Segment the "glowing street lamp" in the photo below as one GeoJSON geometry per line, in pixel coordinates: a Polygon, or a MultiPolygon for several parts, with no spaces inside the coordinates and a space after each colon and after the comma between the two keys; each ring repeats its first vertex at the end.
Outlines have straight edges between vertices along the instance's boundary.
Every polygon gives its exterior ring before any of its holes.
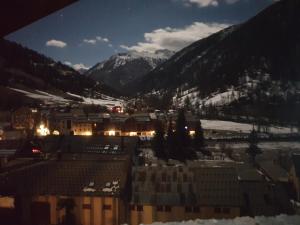
{"type": "Polygon", "coordinates": [[[42,124],[38,127],[40,128],[37,128],[37,134],[40,136],[46,136],[50,134],[50,132],[48,128],[44,126],[46,125],[42,124]]]}
{"type": "Polygon", "coordinates": [[[108,135],[111,136],[115,136],[115,131],[114,130],[110,130],[109,132],[108,130],[108,135]]]}

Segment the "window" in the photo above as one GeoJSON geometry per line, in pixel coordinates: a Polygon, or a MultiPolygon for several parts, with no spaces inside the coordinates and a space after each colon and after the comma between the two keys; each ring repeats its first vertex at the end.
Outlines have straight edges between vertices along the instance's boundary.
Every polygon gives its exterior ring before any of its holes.
{"type": "Polygon", "coordinates": [[[70,129],[71,129],[71,120],[67,120],[67,128],[70,129]]]}
{"type": "Polygon", "coordinates": [[[153,172],[151,176],[151,180],[153,183],[156,179],[156,174],[154,173],[153,172]]]}
{"type": "Polygon", "coordinates": [[[181,184],[177,184],[177,192],[180,193],[182,192],[182,188],[181,184]]]}
{"type": "Polygon", "coordinates": [[[112,206],[110,205],[103,205],[103,210],[111,210],[112,206]]]}
{"type": "Polygon", "coordinates": [[[130,209],[131,211],[135,211],[135,205],[130,205],[130,209]]]}
{"type": "Polygon", "coordinates": [[[183,174],[183,182],[187,182],[187,174],[183,174]]]}
{"type": "Polygon", "coordinates": [[[200,207],[199,206],[195,206],[194,208],[193,206],[193,212],[195,213],[199,213],[200,211],[200,207]]]}
{"type": "Polygon", "coordinates": [[[223,208],[223,213],[226,214],[230,214],[230,208],[223,208]]]}
{"type": "Polygon", "coordinates": [[[185,207],[185,212],[189,213],[192,212],[192,207],[188,206],[185,207]]]}
{"type": "Polygon", "coordinates": [[[217,207],[218,208],[214,208],[214,212],[217,213],[221,213],[221,208],[217,207]]]}
{"type": "Polygon", "coordinates": [[[171,212],[172,208],[171,206],[165,206],[165,212],[171,212]]]}
{"type": "Polygon", "coordinates": [[[137,205],[137,211],[143,211],[143,205],[137,205]]]}
{"type": "Polygon", "coordinates": [[[159,210],[160,212],[163,211],[163,206],[160,206],[160,205],[156,207],[158,212],[159,210]]]}
{"type": "Polygon", "coordinates": [[[173,173],[173,180],[174,182],[177,181],[177,172],[175,170],[173,173]]]}
{"type": "Polygon", "coordinates": [[[82,209],[91,209],[91,204],[83,204],[82,207],[82,209]]]}
{"type": "Polygon", "coordinates": [[[167,192],[171,192],[171,184],[169,183],[167,183],[166,190],[167,192]]]}
{"type": "Polygon", "coordinates": [[[166,173],[163,173],[162,176],[162,181],[165,182],[166,180],[166,173]]]}

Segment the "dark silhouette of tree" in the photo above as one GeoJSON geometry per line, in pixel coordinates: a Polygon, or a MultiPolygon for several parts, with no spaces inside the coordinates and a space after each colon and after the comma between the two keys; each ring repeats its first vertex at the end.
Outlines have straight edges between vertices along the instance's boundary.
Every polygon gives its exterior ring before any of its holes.
{"type": "Polygon", "coordinates": [[[200,119],[196,124],[195,129],[195,134],[193,140],[193,146],[194,150],[200,152],[205,155],[211,155],[211,153],[210,151],[206,149],[205,141],[203,129],[201,123],[200,119]]]}
{"type": "Polygon", "coordinates": [[[202,127],[200,119],[196,124],[195,127],[195,133],[193,141],[193,143],[195,151],[200,151],[205,147],[205,143],[203,130],[202,127]]]}
{"type": "Polygon", "coordinates": [[[246,152],[250,157],[252,163],[255,164],[255,160],[257,155],[262,153],[261,149],[258,146],[258,138],[256,130],[255,130],[253,126],[253,129],[250,134],[248,139],[249,145],[249,146],[246,150],[246,152]]]}
{"type": "Polygon", "coordinates": [[[166,159],[167,157],[166,153],[165,152],[165,141],[164,134],[165,134],[163,126],[161,122],[159,121],[156,123],[155,134],[152,141],[152,146],[156,156],[157,157],[161,159],[166,159]]]}
{"type": "Polygon", "coordinates": [[[166,151],[168,155],[169,158],[171,153],[172,154],[174,150],[175,146],[175,135],[173,131],[172,121],[170,120],[168,124],[167,136],[166,143],[166,151]]]}
{"type": "Polygon", "coordinates": [[[75,206],[75,203],[73,199],[69,198],[65,199],[60,199],[58,202],[58,206],[57,206],[59,210],[64,209],[65,209],[65,216],[64,216],[61,224],[64,225],[74,225],[76,224],[75,217],[73,213],[73,210],[75,206]]]}
{"type": "Polygon", "coordinates": [[[189,135],[188,130],[187,124],[185,116],[184,111],[182,108],[181,110],[179,110],[178,116],[176,124],[176,129],[174,139],[174,148],[172,149],[171,156],[173,158],[181,161],[185,161],[187,159],[192,159],[196,157],[194,152],[191,146],[191,140],[189,135]]]}
{"type": "Polygon", "coordinates": [[[184,107],[186,110],[190,110],[191,108],[191,102],[189,96],[187,96],[184,101],[184,107]]]}

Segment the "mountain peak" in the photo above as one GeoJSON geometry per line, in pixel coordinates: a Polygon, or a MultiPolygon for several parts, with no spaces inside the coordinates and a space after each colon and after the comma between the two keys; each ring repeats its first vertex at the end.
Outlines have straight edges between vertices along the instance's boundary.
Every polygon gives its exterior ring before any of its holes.
{"type": "Polygon", "coordinates": [[[135,79],[143,76],[171,57],[175,53],[168,50],[158,50],[152,53],[148,52],[129,51],[125,53],[119,53],[110,57],[109,59],[101,62],[97,64],[88,71],[87,71],[86,75],[97,81],[102,81],[107,84],[117,89],[123,88],[127,84],[135,79]]]}

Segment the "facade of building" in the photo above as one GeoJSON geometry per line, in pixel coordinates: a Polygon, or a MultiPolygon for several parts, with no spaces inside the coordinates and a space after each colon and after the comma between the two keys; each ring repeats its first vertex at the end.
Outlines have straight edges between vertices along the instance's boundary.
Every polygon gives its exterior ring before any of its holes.
{"type": "Polygon", "coordinates": [[[71,216],[76,224],[89,225],[108,225],[121,224],[126,221],[126,216],[125,212],[126,208],[125,202],[128,202],[122,197],[125,190],[128,177],[129,166],[127,161],[122,160],[118,161],[67,161],[49,161],[35,164],[29,167],[25,167],[17,171],[6,174],[5,177],[1,176],[1,194],[14,200],[16,208],[21,209],[16,211],[19,224],[30,224],[34,225],[45,224],[60,224],[65,220],[71,216]],[[66,199],[74,203],[69,209],[61,203],[66,199]]]}
{"type": "Polygon", "coordinates": [[[130,182],[132,158],[138,143],[138,138],[134,137],[115,137],[93,136],[89,137],[77,136],[48,136],[41,139],[37,140],[40,149],[48,160],[33,160],[30,164],[26,163],[0,172],[0,215],[13,215],[8,218],[3,216],[1,219],[20,224],[29,225],[52,224],[60,224],[67,220],[72,220],[74,224],[87,225],[114,225],[123,224],[128,221],[128,207],[130,188],[131,182],[130,182]],[[13,207],[6,202],[14,202],[13,207]],[[20,221],[14,221],[17,217],[20,221]]]}
{"type": "Polygon", "coordinates": [[[235,168],[225,167],[204,167],[199,164],[189,166],[137,167],[133,168],[132,196],[130,210],[130,224],[134,225],[141,224],[150,224],[157,221],[167,222],[168,221],[179,221],[200,218],[206,219],[209,218],[233,218],[240,215],[241,202],[238,178],[236,172],[235,168]]]}
{"type": "Polygon", "coordinates": [[[11,123],[13,128],[16,129],[23,129],[30,130],[34,129],[36,125],[40,122],[41,116],[37,109],[26,107],[21,107],[13,112],[12,115],[11,119],[12,119],[11,123]]]}

